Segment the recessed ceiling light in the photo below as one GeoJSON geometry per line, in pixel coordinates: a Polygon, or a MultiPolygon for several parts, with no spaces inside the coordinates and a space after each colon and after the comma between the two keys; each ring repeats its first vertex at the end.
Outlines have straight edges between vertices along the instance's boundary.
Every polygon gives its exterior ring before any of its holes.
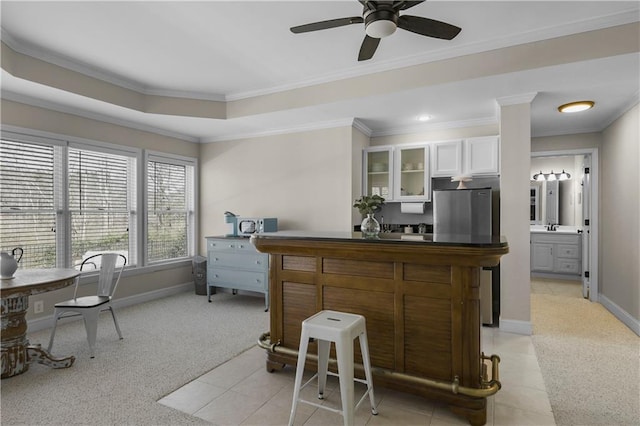
{"type": "Polygon", "coordinates": [[[589,109],[594,106],[594,101],[576,101],[578,102],[573,102],[562,105],[558,107],[558,111],[564,113],[572,113],[584,111],[589,109]]]}
{"type": "Polygon", "coordinates": [[[418,119],[419,121],[424,122],[430,120],[432,117],[429,115],[422,115],[418,117],[418,119]]]}

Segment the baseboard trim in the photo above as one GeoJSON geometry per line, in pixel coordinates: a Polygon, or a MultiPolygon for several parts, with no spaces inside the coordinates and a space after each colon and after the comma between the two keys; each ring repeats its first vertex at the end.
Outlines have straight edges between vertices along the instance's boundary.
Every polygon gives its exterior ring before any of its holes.
{"type": "Polygon", "coordinates": [[[599,303],[603,305],[606,309],[635,333],[636,335],[640,336],[640,321],[634,318],[627,312],[615,303],[601,293],[599,296],[599,303]]]}
{"type": "MultiPolygon", "coordinates": [[[[194,291],[194,282],[188,282],[174,286],[142,293],[119,299],[113,300],[112,304],[114,308],[121,308],[150,301],[188,291],[194,291]]],[[[44,329],[51,328],[53,325],[53,313],[52,315],[29,320],[27,324],[28,330],[30,332],[38,331],[44,329]]],[[[73,318],[61,319],[60,323],[71,321],[80,320],[82,317],[71,317],[73,318]]]]}
{"type": "Polygon", "coordinates": [[[500,318],[499,323],[499,329],[500,331],[512,333],[524,335],[532,335],[532,323],[529,321],[512,320],[500,318]]]}

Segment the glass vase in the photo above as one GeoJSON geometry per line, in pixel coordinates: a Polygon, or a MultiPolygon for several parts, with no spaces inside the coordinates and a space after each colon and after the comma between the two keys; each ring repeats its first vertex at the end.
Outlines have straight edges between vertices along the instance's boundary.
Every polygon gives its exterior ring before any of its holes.
{"type": "Polygon", "coordinates": [[[364,238],[377,238],[381,228],[379,222],[375,218],[373,213],[370,213],[364,218],[361,224],[361,232],[364,238]]]}

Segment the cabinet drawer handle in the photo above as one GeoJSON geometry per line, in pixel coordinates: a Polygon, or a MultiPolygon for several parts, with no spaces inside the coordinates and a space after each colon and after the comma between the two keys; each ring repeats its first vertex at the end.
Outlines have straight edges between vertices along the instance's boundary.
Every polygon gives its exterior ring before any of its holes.
{"type": "Polygon", "coordinates": [[[243,248],[244,246],[242,244],[237,247],[239,248],[243,248]]]}
{"type": "Polygon", "coordinates": [[[233,244],[229,244],[229,248],[233,248],[234,247],[233,244]]]}
{"type": "Polygon", "coordinates": [[[256,264],[259,265],[261,264],[260,260],[256,260],[256,264]]]}
{"type": "Polygon", "coordinates": [[[220,276],[218,274],[214,274],[214,278],[218,278],[220,276]]]}

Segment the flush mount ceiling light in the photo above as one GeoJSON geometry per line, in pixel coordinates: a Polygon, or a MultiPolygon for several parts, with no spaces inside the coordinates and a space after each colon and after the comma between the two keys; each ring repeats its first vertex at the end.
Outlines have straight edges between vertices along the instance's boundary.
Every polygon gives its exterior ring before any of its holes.
{"type": "Polygon", "coordinates": [[[594,106],[594,101],[576,101],[578,102],[573,102],[562,105],[558,107],[558,111],[562,113],[572,113],[584,111],[590,109],[594,106]]]}
{"type": "Polygon", "coordinates": [[[364,21],[365,19],[365,31],[368,36],[371,37],[380,39],[391,35],[396,31],[397,25],[398,15],[391,10],[383,10],[374,10],[365,12],[364,21]]]}
{"type": "Polygon", "coordinates": [[[418,121],[425,122],[431,119],[431,116],[429,115],[422,115],[418,117],[418,121]]]}

